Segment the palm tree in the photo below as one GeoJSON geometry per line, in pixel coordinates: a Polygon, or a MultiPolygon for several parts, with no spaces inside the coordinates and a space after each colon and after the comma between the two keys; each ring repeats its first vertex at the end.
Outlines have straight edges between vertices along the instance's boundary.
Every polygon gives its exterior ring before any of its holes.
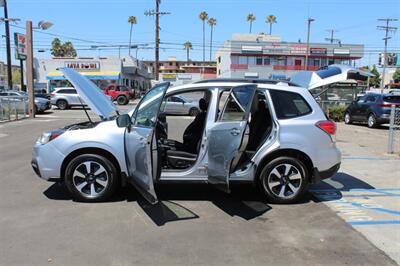
{"type": "Polygon", "coordinates": [[[215,18],[212,18],[208,19],[208,25],[209,25],[211,30],[210,33],[210,62],[212,59],[212,44],[213,34],[213,30],[214,26],[218,25],[217,24],[217,20],[215,18]]]}
{"type": "Polygon", "coordinates": [[[253,21],[257,20],[256,19],[255,15],[254,15],[251,13],[247,15],[247,20],[250,24],[249,33],[253,32],[252,31],[252,25],[253,21]]]}
{"type": "Polygon", "coordinates": [[[129,56],[131,53],[131,43],[132,33],[133,25],[136,24],[137,24],[137,20],[135,16],[129,16],[128,18],[128,22],[131,26],[130,27],[129,45],[128,52],[129,50],[129,56]]]}
{"type": "Polygon", "coordinates": [[[203,61],[205,61],[205,22],[208,18],[208,16],[207,12],[203,11],[199,14],[200,21],[201,19],[203,23],[203,61]]]}
{"type": "Polygon", "coordinates": [[[184,49],[186,50],[187,54],[187,62],[189,62],[189,50],[193,49],[192,48],[192,43],[190,41],[186,41],[183,45],[184,45],[184,49]]]}
{"type": "Polygon", "coordinates": [[[276,16],[272,15],[268,15],[266,18],[266,23],[269,23],[270,24],[269,35],[271,35],[272,31],[272,24],[273,24],[277,23],[276,16]]]}

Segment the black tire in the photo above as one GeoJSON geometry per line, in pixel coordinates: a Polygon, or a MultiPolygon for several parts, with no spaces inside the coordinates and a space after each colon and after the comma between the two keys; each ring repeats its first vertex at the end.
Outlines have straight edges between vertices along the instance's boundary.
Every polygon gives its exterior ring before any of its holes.
{"type": "Polygon", "coordinates": [[[69,109],[68,108],[68,102],[65,100],[59,100],[56,102],[56,106],[61,110],[69,109]]]}
{"type": "Polygon", "coordinates": [[[127,105],[129,101],[127,97],[125,96],[118,96],[116,100],[119,106],[120,105],[127,105]]]}
{"type": "Polygon", "coordinates": [[[266,196],[268,201],[272,203],[283,204],[288,204],[298,202],[307,190],[309,182],[309,174],[306,166],[298,159],[290,157],[278,157],[265,165],[261,172],[259,179],[259,186],[266,196]],[[285,176],[286,165],[290,165],[289,172],[285,176]],[[283,194],[281,197],[282,186],[283,188],[283,194]],[[277,173],[282,175],[278,177],[277,173]]]}
{"type": "Polygon", "coordinates": [[[74,200],[85,202],[98,202],[105,201],[110,197],[111,197],[116,190],[119,184],[119,174],[115,165],[109,160],[101,155],[93,154],[83,154],[76,157],[69,162],[66,168],[65,175],[65,183],[67,188],[70,192],[74,200]],[[85,163],[89,164],[90,172],[85,174],[86,168],[87,170],[85,163]],[[98,170],[102,171],[98,165],[103,167],[104,171],[94,175],[94,173],[98,170]],[[80,173],[85,177],[79,177],[80,173]],[[92,192],[92,184],[94,188],[94,192],[92,192]]]}
{"type": "Polygon", "coordinates": [[[351,114],[348,112],[346,112],[344,116],[344,120],[345,124],[352,124],[353,122],[352,117],[351,119],[351,114]]]}
{"type": "Polygon", "coordinates": [[[377,123],[375,115],[372,113],[371,112],[368,116],[367,121],[367,126],[370,128],[376,128],[378,124],[377,123]]]}
{"type": "Polygon", "coordinates": [[[192,116],[197,116],[198,112],[199,114],[199,109],[198,109],[194,107],[189,110],[189,115],[192,116]]]}

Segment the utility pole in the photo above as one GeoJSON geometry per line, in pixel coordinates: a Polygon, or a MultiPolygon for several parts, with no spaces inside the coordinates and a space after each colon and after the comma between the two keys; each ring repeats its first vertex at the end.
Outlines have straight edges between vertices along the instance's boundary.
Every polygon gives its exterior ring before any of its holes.
{"type": "Polygon", "coordinates": [[[384,49],[383,66],[381,84],[381,91],[383,94],[383,90],[385,85],[385,75],[387,64],[387,60],[386,56],[387,52],[387,47],[388,41],[391,37],[388,36],[389,32],[391,31],[393,32],[397,30],[397,27],[393,27],[389,26],[390,21],[391,22],[398,21],[398,19],[386,18],[382,18],[384,19],[378,19],[378,21],[382,21],[386,22],[386,26],[377,26],[377,29],[380,30],[384,30],[385,32],[385,37],[383,38],[385,46],[384,49]]]}
{"type": "Polygon", "coordinates": [[[305,59],[305,69],[307,72],[308,68],[308,64],[309,50],[310,33],[310,29],[311,23],[312,22],[316,20],[309,17],[308,19],[308,23],[307,38],[306,54],[305,59]]]}
{"type": "Polygon", "coordinates": [[[330,38],[325,38],[325,40],[330,42],[332,45],[335,41],[336,42],[340,43],[340,40],[339,39],[335,39],[334,37],[334,33],[338,32],[337,30],[333,29],[327,29],[326,32],[327,30],[330,34],[330,38]]]}
{"type": "Polygon", "coordinates": [[[155,0],[156,2],[156,8],[155,12],[154,10],[145,11],[144,15],[147,16],[155,16],[155,66],[154,71],[156,80],[159,80],[159,44],[160,40],[159,35],[159,28],[160,30],[159,23],[159,16],[162,15],[168,15],[172,13],[168,12],[161,12],[159,11],[159,7],[161,0],[155,0]]]}
{"type": "Polygon", "coordinates": [[[7,1],[5,0],[3,0],[4,14],[5,29],[6,39],[6,44],[7,64],[7,73],[8,85],[9,89],[12,89],[12,75],[11,56],[10,37],[10,33],[8,16],[7,1]]]}
{"type": "Polygon", "coordinates": [[[29,117],[31,118],[35,118],[34,92],[33,63],[33,41],[32,22],[30,21],[26,21],[26,32],[27,54],[26,66],[27,86],[28,93],[29,107],[29,117]]]}

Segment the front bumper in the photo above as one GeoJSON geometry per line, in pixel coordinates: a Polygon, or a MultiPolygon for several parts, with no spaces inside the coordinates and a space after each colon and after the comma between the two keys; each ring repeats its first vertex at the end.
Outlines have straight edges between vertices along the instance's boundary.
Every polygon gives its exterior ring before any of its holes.
{"type": "Polygon", "coordinates": [[[314,167],[313,172],[311,183],[315,184],[321,181],[321,180],[329,178],[333,176],[337,173],[339,169],[341,164],[339,163],[328,169],[323,171],[319,171],[318,168],[314,167]]]}
{"type": "Polygon", "coordinates": [[[33,148],[31,165],[35,173],[41,178],[48,181],[51,179],[60,177],[61,167],[63,161],[65,157],[51,142],[43,145],[38,143],[35,144],[33,148]]]}

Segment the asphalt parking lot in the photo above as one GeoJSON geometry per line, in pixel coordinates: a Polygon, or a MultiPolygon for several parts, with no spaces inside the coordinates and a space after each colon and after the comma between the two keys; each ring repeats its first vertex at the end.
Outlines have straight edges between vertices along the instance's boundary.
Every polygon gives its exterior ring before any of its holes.
{"type": "MultiPolygon", "coordinates": [[[[34,119],[0,124],[0,196],[0,265],[160,265],[263,265],[267,264],[284,265],[344,265],[396,265],[399,261],[400,226],[399,222],[399,157],[386,155],[377,140],[386,134],[385,128],[369,131],[365,127],[339,125],[337,140],[344,156],[342,170],[333,179],[311,188],[312,190],[301,203],[292,205],[272,205],[264,201],[263,197],[250,186],[235,187],[233,193],[229,195],[205,185],[164,185],[156,188],[162,202],[155,206],[148,205],[132,187],[128,187],[109,202],[93,204],[73,202],[63,185],[46,182],[36,177],[30,166],[31,150],[33,144],[42,131],[86,119],[82,110],[53,111],[34,119]],[[381,221],[393,221],[386,224],[381,221]]],[[[188,121],[178,116],[173,118],[183,127],[188,121]]]]}

